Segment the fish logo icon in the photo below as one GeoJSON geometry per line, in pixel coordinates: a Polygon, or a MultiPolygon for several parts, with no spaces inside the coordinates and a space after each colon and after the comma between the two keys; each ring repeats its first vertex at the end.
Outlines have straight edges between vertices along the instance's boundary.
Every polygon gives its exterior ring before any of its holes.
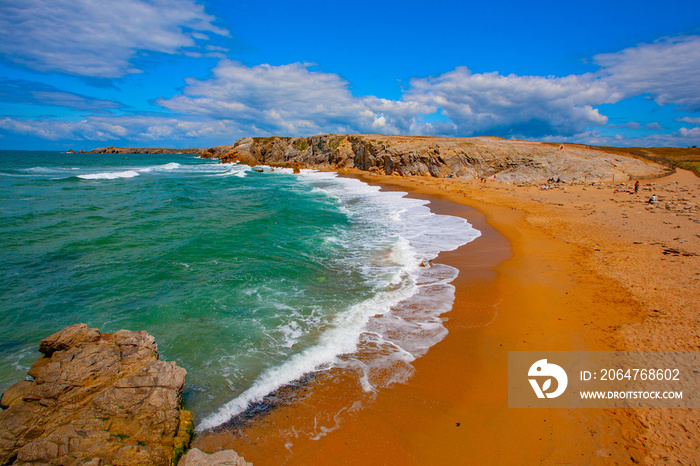
{"type": "Polygon", "coordinates": [[[540,378],[547,377],[540,386],[537,379],[530,378],[529,381],[538,398],[555,398],[561,395],[566,389],[568,382],[568,377],[565,371],[559,365],[548,363],[546,359],[542,359],[535,362],[529,369],[528,376],[540,378]],[[548,392],[551,387],[552,378],[557,381],[556,391],[548,392]]]}

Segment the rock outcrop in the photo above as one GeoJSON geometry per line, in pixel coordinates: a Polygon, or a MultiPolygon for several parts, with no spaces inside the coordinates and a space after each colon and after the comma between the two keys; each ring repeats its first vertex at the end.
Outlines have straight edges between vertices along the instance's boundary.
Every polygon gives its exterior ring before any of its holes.
{"type": "Polygon", "coordinates": [[[67,328],[41,341],[39,349],[43,355],[28,372],[34,381],[21,381],[9,388],[0,402],[6,409],[0,412],[0,465],[52,464],[57,465],[172,465],[189,445],[192,429],[192,414],[181,409],[181,397],[186,371],[172,362],[159,361],[155,339],[147,333],[121,330],[112,334],[104,334],[81,323],[67,328]]]}
{"type": "Polygon", "coordinates": [[[252,466],[252,463],[247,462],[233,450],[225,450],[211,454],[207,454],[196,448],[193,448],[186,453],[182,458],[178,464],[178,466],[252,466]]]}
{"type": "Polygon", "coordinates": [[[439,177],[452,176],[474,178],[496,178],[502,181],[521,182],[545,180],[554,177],[568,181],[579,180],[627,181],[631,178],[652,178],[664,174],[664,168],[656,164],[619,154],[614,154],[588,146],[569,144],[564,145],[484,137],[462,138],[374,135],[323,135],[301,138],[268,137],[264,138],[245,138],[232,145],[214,147],[200,152],[203,158],[218,158],[224,162],[238,162],[250,165],[261,164],[280,166],[337,170],[352,169],[407,176],[424,175],[439,177]]]}
{"type": "Polygon", "coordinates": [[[203,150],[196,148],[181,149],[167,148],[127,148],[108,146],[109,147],[97,148],[89,151],[86,153],[101,153],[128,154],[198,154],[203,150]]]}

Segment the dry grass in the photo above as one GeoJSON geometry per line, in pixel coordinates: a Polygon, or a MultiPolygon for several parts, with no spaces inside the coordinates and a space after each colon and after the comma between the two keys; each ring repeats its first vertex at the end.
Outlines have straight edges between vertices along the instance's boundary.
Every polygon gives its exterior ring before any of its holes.
{"type": "Polygon", "coordinates": [[[639,147],[613,147],[606,146],[598,148],[607,152],[624,155],[629,155],[649,160],[650,159],[665,165],[670,165],[691,171],[700,177],[700,149],[696,147],[683,148],[673,147],[653,147],[649,148],[639,147]]]}

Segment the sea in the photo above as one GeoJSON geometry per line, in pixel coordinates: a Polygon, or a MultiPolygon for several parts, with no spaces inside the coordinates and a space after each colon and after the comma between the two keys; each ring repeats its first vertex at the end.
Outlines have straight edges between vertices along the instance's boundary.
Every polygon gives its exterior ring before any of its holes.
{"type": "Polygon", "coordinates": [[[0,151],[0,392],[27,375],[28,368],[40,355],[37,350],[39,340],[69,325],[83,322],[105,333],[121,329],[146,330],[156,338],[161,359],[178,363],[188,371],[183,399],[186,408],[193,410],[199,431],[226,423],[271,393],[304,377],[334,368],[354,369],[364,390],[369,391],[407,379],[411,372],[386,369],[407,366],[447,335],[443,317],[453,306],[456,269],[434,262],[440,251],[454,250],[481,234],[462,218],[433,214],[424,201],[332,173],[308,170],[296,174],[286,169],[225,164],[191,155],[89,154],[37,151],[0,151]]]}

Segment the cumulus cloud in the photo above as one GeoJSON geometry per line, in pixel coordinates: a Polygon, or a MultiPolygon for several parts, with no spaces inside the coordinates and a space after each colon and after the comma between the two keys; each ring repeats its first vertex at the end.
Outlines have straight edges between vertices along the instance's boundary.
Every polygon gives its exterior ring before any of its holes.
{"type": "Polygon", "coordinates": [[[69,108],[77,110],[99,112],[103,112],[110,109],[116,109],[123,106],[117,102],[109,100],[98,99],[83,95],[58,89],[56,87],[33,81],[23,80],[13,80],[0,78],[0,102],[17,103],[22,104],[55,106],[69,108]]]}
{"type": "MultiPolygon", "coordinates": [[[[207,79],[186,78],[183,90],[172,98],[157,98],[156,103],[173,113],[166,115],[87,116],[84,120],[69,122],[6,118],[0,121],[0,129],[25,134],[38,134],[48,139],[167,141],[175,139],[272,135],[309,135],[321,133],[349,133],[424,134],[458,136],[482,135],[609,144],[621,142],[608,136],[612,128],[658,131],[665,129],[658,121],[644,126],[636,122],[607,126],[608,118],[595,107],[639,95],[648,95],[660,105],[675,104],[692,111],[700,111],[700,36],[687,36],[642,44],[616,53],[595,55],[599,72],[559,77],[504,75],[497,73],[473,73],[463,66],[437,76],[414,78],[399,100],[353,95],[347,82],[338,74],[316,71],[308,64],[266,65],[248,66],[222,58],[207,79]],[[606,136],[594,130],[606,126],[606,136]]],[[[198,44],[213,34],[228,34],[212,24],[214,19],[192,0],[151,0],[125,0],[97,6],[87,0],[57,0],[46,8],[46,0],[27,0],[11,5],[5,0],[0,0],[0,54],[30,67],[98,77],[115,77],[136,71],[130,61],[141,52],[219,54],[226,51],[212,44],[198,44]]],[[[111,101],[101,100],[35,83],[0,80],[0,101],[64,106],[94,113],[120,105],[111,101]]],[[[672,134],[644,136],[626,141],[659,145],[696,143],[698,128],[682,128],[672,134]]],[[[700,127],[700,117],[682,117],[677,120],[700,127]]]]}
{"type": "Polygon", "coordinates": [[[700,36],[684,36],[673,38],[664,38],[650,44],[645,43],[614,53],[595,55],[594,62],[603,68],[600,73],[605,81],[618,89],[626,98],[648,93],[658,105],[675,104],[686,108],[691,111],[700,111],[700,52],[700,36]]]}
{"type": "Polygon", "coordinates": [[[211,78],[205,80],[187,79],[183,93],[172,98],[158,100],[158,104],[176,112],[235,119],[266,133],[302,135],[323,132],[366,132],[456,135],[490,134],[529,137],[539,137],[552,134],[568,135],[583,131],[589,125],[604,125],[608,120],[592,106],[618,100],[619,93],[590,75],[553,78],[526,76],[502,76],[496,73],[474,74],[463,67],[436,77],[411,80],[409,89],[401,100],[382,99],[372,96],[354,97],[348,88],[348,83],[336,74],[310,71],[307,65],[298,63],[279,66],[262,65],[251,67],[223,59],[214,70],[211,78]],[[425,122],[424,116],[435,114],[439,109],[445,121],[425,122]]]}
{"type": "MultiPolygon", "coordinates": [[[[221,61],[208,80],[189,80],[181,95],[157,101],[160,105],[177,112],[233,119],[252,129],[254,134],[281,134],[302,135],[323,132],[377,132],[466,136],[483,134],[523,138],[570,137],[607,124],[608,119],[595,107],[645,93],[652,95],[659,104],[674,103],[691,107],[700,99],[697,76],[700,60],[699,37],[686,37],[663,40],[627,49],[615,54],[601,54],[594,58],[601,67],[600,72],[558,77],[503,75],[496,73],[475,74],[463,66],[438,76],[413,79],[400,100],[379,99],[373,96],[353,96],[344,80],[336,74],[310,71],[308,66],[299,63],[280,66],[262,65],[251,67],[227,60],[221,61]]],[[[659,130],[664,128],[659,123],[647,125],[646,130],[659,130]]],[[[642,129],[639,123],[631,122],[622,126],[632,129],[642,129]]]]}
{"type": "Polygon", "coordinates": [[[550,137],[542,138],[543,141],[554,142],[564,142],[604,146],[650,147],[661,147],[665,146],[678,147],[683,147],[691,145],[700,145],[700,134],[700,128],[693,128],[699,131],[693,131],[686,128],[682,128],[672,133],[663,133],[647,134],[634,137],[618,135],[608,135],[596,129],[586,131],[582,133],[569,137],[550,137]]]}
{"type": "Polygon", "coordinates": [[[685,138],[691,139],[695,141],[700,141],[700,127],[688,128],[682,127],[678,132],[678,134],[685,138]]]}
{"type": "Polygon", "coordinates": [[[364,97],[354,97],[348,88],[348,83],[336,74],[310,71],[307,64],[296,63],[279,66],[261,65],[250,67],[228,60],[222,60],[213,70],[212,77],[206,80],[188,79],[182,94],[169,99],[158,99],[158,104],[173,111],[185,114],[205,115],[214,119],[230,118],[266,134],[282,134],[305,135],[321,133],[374,132],[396,133],[407,130],[416,116],[423,112],[434,111],[431,107],[415,102],[393,101],[370,96],[364,97]]]}
{"type": "Polygon", "coordinates": [[[198,51],[197,40],[208,40],[209,34],[228,35],[227,31],[214,25],[214,17],[205,13],[204,8],[193,0],[24,0],[20,1],[0,0],[0,53],[9,60],[39,71],[54,71],[91,77],[115,78],[140,71],[129,62],[138,54],[144,52],[159,52],[169,54],[198,51]]]}
{"type": "Polygon", "coordinates": [[[410,80],[411,87],[403,99],[407,101],[441,109],[442,113],[451,123],[437,125],[424,125],[427,130],[437,128],[438,132],[448,131],[455,135],[489,134],[502,136],[543,137],[549,135],[570,135],[584,131],[588,125],[600,126],[607,124],[607,118],[594,109],[594,105],[615,102],[620,99],[620,92],[591,75],[556,77],[523,76],[511,75],[505,76],[495,73],[473,74],[465,67],[459,67],[454,70],[436,77],[410,80]]]}

